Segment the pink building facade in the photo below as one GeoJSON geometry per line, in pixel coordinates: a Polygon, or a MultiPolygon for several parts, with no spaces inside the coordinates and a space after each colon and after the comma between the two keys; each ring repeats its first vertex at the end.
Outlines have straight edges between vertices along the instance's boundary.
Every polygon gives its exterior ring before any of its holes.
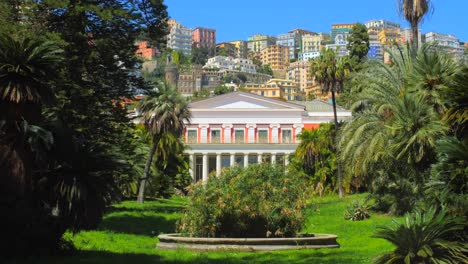
{"type": "MultiPolygon", "coordinates": [[[[241,92],[235,92],[190,103],[190,109],[192,116],[191,122],[185,125],[184,138],[188,146],[186,153],[190,158],[190,171],[194,181],[202,180],[206,181],[210,173],[219,175],[224,167],[237,166],[246,167],[250,164],[263,162],[288,164],[288,155],[294,152],[299,142],[298,135],[305,129],[315,129],[322,123],[333,122],[333,112],[330,104],[320,101],[310,102],[311,105],[302,105],[264,97],[249,93],[241,92]]],[[[351,112],[340,108],[338,114],[340,121],[351,117],[351,112]]]]}
{"type": "Polygon", "coordinates": [[[199,28],[194,29],[192,33],[192,43],[195,47],[199,48],[200,47],[208,47],[208,48],[216,46],[216,30],[214,29],[205,28],[201,27],[197,27],[199,28]]]}

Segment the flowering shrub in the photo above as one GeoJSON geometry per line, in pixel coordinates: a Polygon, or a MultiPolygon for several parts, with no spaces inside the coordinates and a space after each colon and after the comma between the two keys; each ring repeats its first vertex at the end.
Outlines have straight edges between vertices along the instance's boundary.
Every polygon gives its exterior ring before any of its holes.
{"type": "Polygon", "coordinates": [[[267,164],[254,164],[245,169],[238,167],[229,168],[225,169],[220,177],[211,177],[206,184],[198,183],[194,185],[190,195],[190,199],[187,209],[178,224],[178,231],[189,236],[202,237],[287,237],[294,236],[304,225],[304,210],[306,203],[308,191],[304,177],[284,172],[284,167],[267,164]]]}

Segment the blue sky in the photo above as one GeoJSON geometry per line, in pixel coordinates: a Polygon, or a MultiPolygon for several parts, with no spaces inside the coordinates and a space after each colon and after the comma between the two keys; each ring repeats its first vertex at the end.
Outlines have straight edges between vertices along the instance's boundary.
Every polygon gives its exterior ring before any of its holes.
{"type": "MultiPolygon", "coordinates": [[[[268,34],[276,36],[296,28],[302,28],[317,32],[329,32],[332,23],[365,22],[372,19],[384,19],[399,22],[403,27],[407,27],[406,22],[398,16],[396,5],[397,0],[282,0],[182,0],[166,0],[165,2],[168,7],[169,15],[180,22],[185,26],[192,28],[199,26],[214,28],[217,30],[217,42],[244,39],[256,33],[268,34]]],[[[423,33],[431,31],[455,35],[462,41],[468,41],[468,0],[433,0],[435,8],[434,13],[427,18],[422,25],[423,33]]]]}

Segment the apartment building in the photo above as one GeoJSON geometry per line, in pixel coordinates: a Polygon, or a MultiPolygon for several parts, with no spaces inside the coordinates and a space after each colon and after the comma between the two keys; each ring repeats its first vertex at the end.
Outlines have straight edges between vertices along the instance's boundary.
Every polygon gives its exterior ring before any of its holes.
{"type": "Polygon", "coordinates": [[[147,41],[139,41],[141,42],[137,42],[138,50],[137,48],[136,55],[141,57],[144,59],[154,59],[158,52],[158,50],[156,47],[152,47],[147,41]]]}
{"type": "Polygon", "coordinates": [[[269,64],[272,70],[286,70],[289,65],[290,51],[289,47],[282,46],[278,45],[273,45],[271,46],[266,48],[262,50],[261,51],[261,61],[263,65],[268,64],[269,64]]]}
{"type": "Polygon", "coordinates": [[[285,33],[287,34],[282,34],[278,36],[276,43],[276,45],[280,45],[282,46],[289,47],[289,58],[292,59],[297,59],[300,52],[301,54],[302,50],[302,45],[301,36],[297,33],[285,33]]]}
{"type": "Polygon", "coordinates": [[[357,23],[347,23],[345,24],[334,24],[332,25],[331,34],[331,41],[335,43],[336,44],[347,44],[347,39],[350,33],[350,32],[355,25],[357,23]]]}
{"type": "Polygon", "coordinates": [[[198,27],[193,30],[192,35],[192,42],[193,46],[198,48],[201,47],[205,47],[209,48],[217,46],[216,45],[216,30],[214,29],[206,28],[202,27],[198,27]]]}
{"type": "Polygon", "coordinates": [[[272,79],[263,84],[256,84],[250,83],[246,84],[244,88],[250,92],[258,95],[267,97],[291,101],[296,100],[303,100],[303,94],[300,90],[300,88],[297,83],[291,80],[283,79],[272,79]]]}
{"type": "MultiPolygon", "coordinates": [[[[404,43],[410,43],[412,40],[413,33],[411,28],[406,28],[401,31],[401,42],[404,43]]],[[[419,47],[421,44],[422,46],[422,35],[420,27],[418,30],[418,35],[417,37],[419,47]]]]}
{"type": "Polygon", "coordinates": [[[399,28],[400,28],[400,24],[398,23],[386,20],[371,20],[363,24],[369,29],[375,29],[379,31],[384,29],[399,28]]]}
{"type": "Polygon", "coordinates": [[[236,50],[237,53],[235,57],[240,58],[247,58],[248,54],[248,48],[247,41],[239,40],[235,41],[230,41],[229,43],[233,44],[235,46],[236,50]]]}
{"type": "Polygon", "coordinates": [[[443,34],[435,32],[429,32],[425,34],[427,44],[428,43],[435,43],[439,46],[444,47],[456,48],[460,48],[460,43],[458,39],[453,35],[447,34],[443,34]]]}
{"type": "Polygon", "coordinates": [[[248,42],[247,45],[248,51],[258,53],[262,51],[264,49],[271,46],[276,44],[276,37],[265,35],[260,34],[256,34],[248,38],[248,42]]]}
{"type": "Polygon", "coordinates": [[[256,73],[256,67],[251,60],[242,58],[237,58],[222,56],[216,56],[207,60],[209,61],[202,67],[205,69],[226,69],[236,71],[251,73],[256,73]]]}
{"type": "Polygon", "coordinates": [[[231,43],[227,42],[222,42],[224,43],[220,43],[216,44],[216,54],[222,56],[226,56],[237,57],[237,55],[238,53],[235,45],[231,43]]]}
{"type": "Polygon", "coordinates": [[[190,55],[192,47],[192,29],[183,26],[178,22],[174,20],[170,20],[170,29],[169,33],[167,37],[167,47],[173,50],[177,50],[182,51],[186,55],[190,55]]]}
{"type": "Polygon", "coordinates": [[[311,88],[313,85],[313,77],[311,73],[310,72],[310,63],[307,61],[296,61],[298,62],[291,63],[288,68],[287,71],[287,79],[290,80],[294,81],[299,87],[301,92],[305,92],[307,96],[307,90],[311,88]]]}
{"type": "Polygon", "coordinates": [[[382,45],[391,45],[395,43],[400,43],[401,41],[401,32],[400,28],[387,28],[389,29],[384,29],[379,32],[378,35],[378,39],[382,45]]]}

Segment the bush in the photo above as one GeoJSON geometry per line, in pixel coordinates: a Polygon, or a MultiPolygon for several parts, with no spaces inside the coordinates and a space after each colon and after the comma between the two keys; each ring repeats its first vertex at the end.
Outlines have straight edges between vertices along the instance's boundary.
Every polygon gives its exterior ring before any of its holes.
{"type": "Polygon", "coordinates": [[[464,219],[447,216],[443,210],[437,214],[435,209],[431,208],[425,213],[418,211],[412,214],[406,214],[404,223],[400,223],[394,220],[395,226],[390,226],[380,227],[376,232],[376,237],[385,239],[394,244],[397,248],[392,252],[383,254],[376,258],[374,262],[379,264],[388,263],[468,263],[468,259],[467,255],[468,251],[466,244],[462,244],[460,236],[464,228],[464,219]]]}
{"type": "Polygon", "coordinates": [[[236,167],[226,169],[219,178],[211,177],[205,185],[198,183],[194,185],[190,195],[190,201],[184,214],[178,224],[178,231],[188,236],[203,237],[289,237],[294,236],[304,225],[304,210],[306,203],[308,191],[304,189],[306,181],[302,176],[284,172],[284,167],[267,164],[250,165],[247,169],[236,167]]]}
{"type": "Polygon", "coordinates": [[[358,200],[356,200],[349,206],[348,207],[344,214],[344,219],[346,220],[359,221],[364,220],[368,218],[370,218],[370,215],[368,211],[370,207],[365,204],[365,203],[358,200]]]}

